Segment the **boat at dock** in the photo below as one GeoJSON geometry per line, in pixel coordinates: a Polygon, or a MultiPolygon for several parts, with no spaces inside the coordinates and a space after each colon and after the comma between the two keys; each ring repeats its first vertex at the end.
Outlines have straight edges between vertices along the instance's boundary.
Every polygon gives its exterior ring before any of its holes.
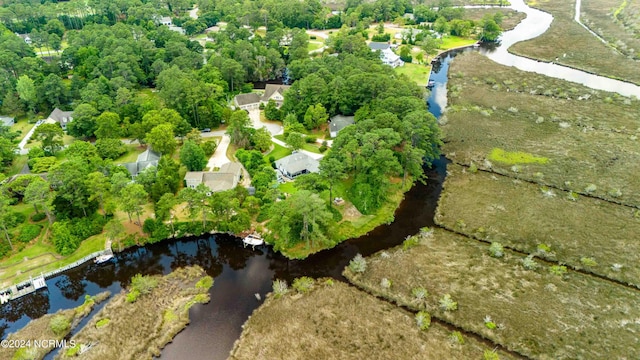
{"type": "Polygon", "coordinates": [[[107,262],[113,259],[114,257],[115,256],[111,253],[107,254],[106,254],[98,256],[94,259],[94,263],[97,264],[102,264],[107,262]]]}
{"type": "Polygon", "coordinates": [[[246,248],[247,245],[254,246],[258,246],[264,244],[264,240],[256,233],[251,233],[242,239],[244,240],[242,240],[246,248]]]}

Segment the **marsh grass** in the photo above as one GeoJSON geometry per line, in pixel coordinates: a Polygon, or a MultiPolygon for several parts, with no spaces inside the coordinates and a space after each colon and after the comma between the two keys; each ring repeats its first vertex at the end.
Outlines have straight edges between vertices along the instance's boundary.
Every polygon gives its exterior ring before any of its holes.
{"type": "Polygon", "coordinates": [[[611,46],[604,44],[573,20],[575,5],[575,0],[570,1],[537,1],[529,5],[550,13],[554,16],[554,20],[550,28],[542,35],[534,39],[518,43],[508,50],[516,54],[543,60],[548,62],[552,61],[598,74],[640,83],[640,73],[638,69],[638,62],[630,59],[614,50],[611,46]]]}
{"type": "Polygon", "coordinates": [[[576,201],[570,201],[561,191],[556,197],[545,197],[536,185],[524,182],[515,182],[511,178],[484,172],[469,175],[460,165],[448,165],[448,173],[435,218],[437,224],[468,235],[475,235],[472,229],[486,228],[483,239],[493,242],[498,242],[507,247],[553,261],[558,261],[603,276],[640,287],[640,265],[637,261],[640,245],[633,234],[640,234],[640,219],[634,218],[630,208],[583,196],[576,201]],[[610,266],[616,262],[624,265],[624,271],[613,271],[610,266]],[[460,218],[468,225],[465,229],[456,226],[460,218]]]}
{"type": "MultiPolygon", "coordinates": [[[[205,285],[211,284],[202,268],[196,267],[180,268],[163,277],[155,276],[151,278],[158,284],[154,287],[148,287],[148,277],[142,277],[134,282],[139,289],[148,289],[148,294],[142,291],[134,303],[127,302],[125,292],[115,296],[89,321],[90,322],[71,339],[80,344],[93,344],[90,350],[82,355],[83,359],[117,360],[126,359],[150,359],[154,356],[159,356],[163,346],[189,323],[189,308],[196,303],[209,301],[208,289],[205,285]],[[109,319],[108,325],[104,326],[104,319],[109,319]],[[141,288],[140,281],[146,282],[141,288]]],[[[61,359],[72,358],[66,354],[62,354],[61,359]]]]}
{"type": "MultiPolygon", "coordinates": [[[[244,325],[241,337],[235,344],[229,360],[254,359],[346,359],[481,359],[485,350],[491,348],[472,337],[467,337],[462,345],[450,341],[450,329],[432,321],[427,330],[420,330],[414,314],[360,291],[342,282],[334,281],[333,286],[322,286],[325,280],[319,279],[311,291],[305,294],[290,294],[278,299],[268,296],[263,305],[254,312],[244,325]]],[[[507,354],[501,353],[501,359],[512,359],[507,354]]],[[[422,325],[426,324],[426,316],[423,315],[422,325]]]]}
{"type": "Polygon", "coordinates": [[[606,40],[610,44],[629,57],[635,57],[636,60],[640,60],[640,19],[638,16],[638,11],[640,7],[636,2],[627,0],[599,0],[597,1],[584,1],[581,5],[581,19],[588,27],[606,40]]]}
{"type": "Polygon", "coordinates": [[[102,302],[109,296],[109,292],[104,292],[92,297],[88,297],[82,305],[72,309],[61,310],[52,314],[47,314],[37,319],[31,320],[26,326],[14,333],[9,334],[5,339],[10,340],[31,340],[31,347],[18,349],[7,347],[0,347],[0,359],[41,359],[55,348],[51,347],[34,346],[34,340],[46,341],[51,340],[62,340],[82,319],[88,315],[96,304],[102,302]]]}
{"type": "Polygon", "coordinates": [[[604,93],[596,93],[586,101],[576,99],[589,91],[579,87],[569,88],[575,84],[551,80],[546,84],[538,77],[500,66],[479,55],[471,53],[458,56],[451,66],[450,71],[460,71],[468,75],[481,68],[490,72],[495,82],[519,77],[526,86],[507,92],[490,90],[488,83],[479,85],[466,80],[469,76],[451,78],[449,82],[461,87],[462,100],[454,99],[447,113],[447,122],[442,128],[446,138],[443,150],[452,161],[469,165],[472,161],[482,169],[488,170],[485,163],[490,162],[492,171],[586,195],[585,189],[593,184],[595,188],[591,195],[615,202],[640,207],[640,184],[635,174],[640,173],[640,156],[638,141],[631,138],[638,130],[637,116],[640,112],[640,101],[634,100],[625,106],[623,98],[615,98],[611,104],[604,101],[604,93]],[[496,148],[512,153],[524,153],[549,160],[515,165],[490,160],[496,148]],[[554,87],[573,94],[571,100],[550,96],[528,94],[527,89],[540,86],[554,87]],[[473,110],[474,106],[495,108],[491,116],[480,116],[473,110]],[[516,115],[506,109],[517,105],[519,110],[516,115]],[[558,124],[564,122],[571,124],[569,128],[562,128],[558,124]],[[540,116],[549,119],[540,123],[535,122],[540,116]]]}
{"type": "Polygon", "coordinates": [[[421,239],[421,245],[407,250],[398,247],[388,250],[393,256],[384,260],[374,255],[368,258],[369,267],[366,273],[355,278],[348,268],[343,274],[356,286],[416,311],[425,310],[434,318],[443,320],[469,332],[475,333],[528,357],[542,359],[580,358],[587,359],[618,358],[637,358],[640,354],[637,335],[637,326],[631,323],[640,316],[640,309],[636,305],[640,299],[640,292],[574,271],[568,271],[563,278],[551,274],[545,269],[534,271],[524,270],[520,265],[521,255],[506,250],[503,258],[496,259],[486,255],[486,244],[437,228],[433,237],[421,239]],[[429,292],[426,309],[419,308],[412,302],[411,288],[423,283],[429,292]],[[453,312],[442,310],[438,300],[447,293],[459,303],[458,310],[453,312]],[[391,290],[381,288],[379,282],[381,276],[387,276],[395,283],[391,290]],[[488,329],[484,321],[489,314],[496,329],[488,329]]]}

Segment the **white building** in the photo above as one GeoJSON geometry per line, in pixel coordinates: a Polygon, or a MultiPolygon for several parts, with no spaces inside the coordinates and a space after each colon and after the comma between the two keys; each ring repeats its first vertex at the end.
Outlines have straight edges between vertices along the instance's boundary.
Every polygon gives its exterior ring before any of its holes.
{"type": "Polygon", "coordinates": [[[369,48],[373,51],[380,51],[380,57],[383,63],[392,67],[404,66],[404,61],[401,60],[399,56],[392,51],[390,44],[386,43],[374,42],[369,42],[369,48]]]}

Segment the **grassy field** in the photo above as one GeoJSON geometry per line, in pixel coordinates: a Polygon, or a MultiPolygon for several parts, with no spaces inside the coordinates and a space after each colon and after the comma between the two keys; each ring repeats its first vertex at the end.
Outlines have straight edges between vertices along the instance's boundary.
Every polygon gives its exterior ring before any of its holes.
{"type": "Polygon", "coordinates": [[[273,156],[275,160],[278,160],[282,158],[291,154],[291,150],[278,144],[274,143],[273,144],[273,150],[272,150],[267,154],[265,156],[267,159],[273,156]]]}
{"type": "Polygon", "coordinates": [[[536,253],[539,257],[554,261],[640,287],[640,265],[637,261],[640,245],[634,235],[640,233],[640,217],[636,217],[632,209],[600,200],[582,196],[570,197],[570,193],[554,190],[546,190],[541,186],[481,171],[474,173],[460,166],[452,164],[448,168],[448,173],[435,218],[436,223],[446,228],[492,242],[499,242],[503,245],[530,254],[536,253]],[[537,247],[541,244],[551,247],[549,251],[539,252],[537,247]],[[622,269],[614,269],[613,264],[622,264],[622,269]],[[583,263],[585,257],[595,262],[583,263]]]}
{"type": "MultiPolygon", "coordinates": [[[[304,150],[315,153],[319,154],[321,153],[319,149],[320,144],[316,143],[307,143],[305,142],[302,147],[302,150],[304,150]]],[[[275,135],[274,137],[279,140],[285,142],[285,138],[283,133],[279,135],[275,135]]]]}
{"type": "Polygon", "coordinates": [[[637,115],[640,111],[640,102],[601,92],[593,92],[568,82],[550,79],[501,66],[477,54],[471,53],[457,57],[451,66],[449,89],[450,104],[445,119],[440,119],[446,140],[443,150],[452,161],[469,165],[472,161],[480,168],[547,185],[634,206],[640,206],[640,182],[635,181],[635,174],[640,172],[640,153],[638,149],[638,128],[637,115]],[[492,161],[490,155],[498,149],[511,153],[520,152],[534,157],[547,159],[546,163],[515,164],[492,161]],[[481,68],[487,75],[474,76],[481,68]]]}
{"type": "Polygon", "coordinates": [[[24,341],[31,340],[30,345],[17,350],[8,346],[4,346],[0,347],[0,358],[5,359],[41,359],[47,354],[55,348],[52,346],[36,346],[33,342],[37,340],[44,342],[51,340],[61,340],[71,332],[73,326],[89,314],[95,305],[103,301],[109,296],[109,292],[104,292],[92,297],[86,299],[82,305],[72,309],[61,310],[55,313],[45,315],[37,319],[32,320],[24,327],[15,333],[10,334],[5,338],[10,341],[24,341]],[[52,330],[51,325],[53,319],[63,317],[71,326],[57,333],[52,330]]]}
{"type": "Polygon", "coordinates": [[[638,15],[639,5],[635,2],[627,0],[600,0],[596,1],[585,1],[581,3],[581,21],[593,31],[597,33],[609,43],[625,55],[640,60],[640,18],[638,15]]]}
{"type": "Polygon", "coordinates": [[[493,16],[494,14],[499,12],[503,14],[502,22],[500,25],[503,31],[507,31],[512,29],[518,24],[526,17],[524,13],[517,12],[513,10],[506,8],[497,8],[487,9],[477,8],[475,9],[465,9],[464,14],[465,19],[467,19],[475,21],[479,21],[483,19],[485,15],[489,15],[493,16]]]}
{"type": "Polygon", "coordinates": [[[547,62],[551,61],[601,75],[625,80],[640,84],[640,74],[638,62],[618,53],[611,47],[603,43],[574,21],[575,0],[569,1],[537,1],[529,2],[529,5],[550,13],[555,17],[550,29],[542,35],[534,39],[516,44],[509,49],[510,52],[520,55],[542,60],[547,62]]]}
{"type": "Polygon", "coordinates": [[[428,82],[431,69],[431,66],[422,65],[411,63],[405,63],[403,66],[397,67],[393,70],[398,74],[403,74],[407,76],[410,80],[414,82],[419,86],[426,86],[428,82]]]}
{"type": "Polygon", "coordinates": [[[309,42],[308,51],[313,51],[321,48],[325,44],[321,41],[311,40],[309,42]]]}
{"type": "MultiPolygon", "coordinates": [[[[37,146],[41,146],[41,141],[37,140],[36,139],[35,141],[33,136],[31,139],[27,141],[27,143],[24,148],[29,149],[37,146]]],[[[68,145],[75,141],[75,138],[65,133],[62,140],[64,145],[68,145]]]]}
{"type": "MultiPolygon", "coordinates": [[[[243,327],[243,332],[231,353],[229,360],[257,359],[481,359],[485,351],[494,350],[472,337],[464,337],[464,345],[451,341],[451,330],[435,322],[426,330],[420,331],[413,314],[357,290],[341,282],[321,279],[316,281],[311,291],[304,294],[291,293],[280,298],[270,295],[262,306],[255,311],[243,327]]],[[[506,353],[498,352],[499,359],[511,359],[506,353]]]]}
{"type": "MultiPolygon", "coordinates": [[[[135,302],[126,301],[130,294],[122,293],[115,296],[71,339],[80,344],[93,344],[90,350],[82,354],[82,359],[98,359],[102,360],[119,359],[149,359],[160,354],[160,350],[179,332],[189,323],[189,308],[197,303],[205,303],[209,301],[208,289],[214,281],[199,267],[179,268],[165,277],[154,276],[158,284],[147,294],[140,294],[135,302]],[[209,283],[200,280],[206,278],[210,279],[209,283]]],[[[75,350],[69,350],[62,353],[61,359],[76,358],[70,355],[75,350]]]]}
{"type": "Polygon", "coordinates": [[[439,49],[443,50],[447,50],[460,47],[467,46],[477,43],[477,39],[464,38],[456,36],[448,35],[450,36],[444,36],[440,45],[439,49]]]}
{"type": "Polygon", "coordinates": [[[40,240],[34,245],[28,247],[24,250],[15,254],[7,259],[2,261],[3,266],[0,269],[0,287],[5,287],[25,280],[30,277],[54,270],[72,263],[90,254],[104,249],[105,243],[105,235],[100,234],[91,237],[83,241],[75,252],[67,257],[62,257],[56,253],[54,246],[44,240],[40,240]]]}
{"type": "Polygon", "coordinates": [[[21,134],[17,137],[18,140],[22,140],[26,135],[33,127],[36,124],[32,123],[29,123],[26,118],[18,120],[17,120],[13,126],[11,126],[11,131],[18,132],[21,134]]]}
{"type": "Polygon", "coordinates": [[[345,269],[345,274],[356,286],[415,310],[424,309],[437,318],[481,336],[527,357],[539,359],[573,359],[636,358],[640,356],[640,343],[637,336],[638,326],[634,321],[640,317],[640,310],[636,305],[640,300],[640,292],[586,275],[570,271],[560,276],[551,273],[546,265],[540,264],[538,270],[525,270],[521,261],[522,257],[507,250],[500,259],[489,256],[488,245],[437,228],[433,233],[425,232],[418,237],[418,244],[404,250],[400,247],[368,257],[366,271],[359,275],[345,269]],[[446,293],[457,306],[457,310],[444,311],[441,303],[446,293]],[[419,286],[428,291],[428,295],[421,301],[411,294],[419,286]],[[383,287],[383,278],[388,279],[389,287],[383,287]]]}

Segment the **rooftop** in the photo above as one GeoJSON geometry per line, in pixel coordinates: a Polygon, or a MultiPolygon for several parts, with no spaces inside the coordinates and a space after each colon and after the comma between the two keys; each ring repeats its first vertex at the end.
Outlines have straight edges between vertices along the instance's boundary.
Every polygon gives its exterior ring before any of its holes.
{"type": "Polygon", "coordinates": [[[305,154],[300,152],[285,157],[281,159],[276,161],[276,165],[278,168],[282,168],[290,174],[296,174],[306,170],[309,172],[319,172],[319,165],[318,161],[305,154]]]}
{"type": "Polygon", "coordinates": [[[385,42],[370,42],[368,45],[369,47],[372,51],[389,49],[391,45],[385,42]]]}

